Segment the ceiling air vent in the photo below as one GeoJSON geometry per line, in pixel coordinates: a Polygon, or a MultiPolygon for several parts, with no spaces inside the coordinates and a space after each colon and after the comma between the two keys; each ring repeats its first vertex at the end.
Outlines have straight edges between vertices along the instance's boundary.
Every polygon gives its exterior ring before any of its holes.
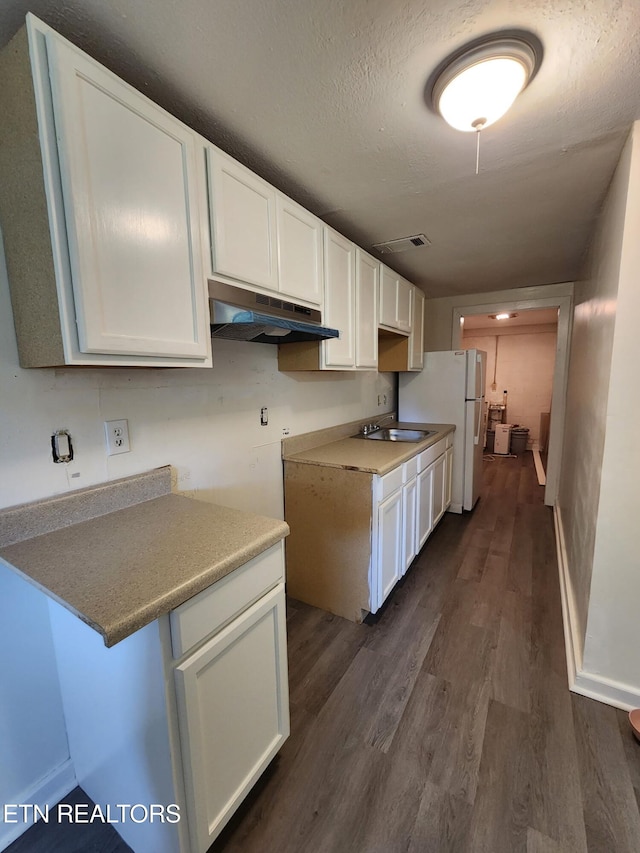
{"type": "Polygon", "coordinates": [[[395,253],[403,252],[411,249],[430,245],[430,240],[423,234],[387,241],[373,245],[373,248],[382,254],[395,253]]]}

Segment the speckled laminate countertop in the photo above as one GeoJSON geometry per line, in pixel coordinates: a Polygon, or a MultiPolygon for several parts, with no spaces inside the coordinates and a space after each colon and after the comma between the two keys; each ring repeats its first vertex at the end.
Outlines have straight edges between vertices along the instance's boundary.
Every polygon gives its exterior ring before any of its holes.
{"type": "Polygon", "coordinates": [[[413,456],[434,444],[456,428],[454,424],[424,424],[393,421],[382,426],[387,427],[400,427],[436,431],[421,442],[399,442],[374,440],[357,437],[344,437],[304,450],[288,453],[285,446],[283,453],[283,460],[307,464],[367,472],[383,475],[413,456]]]}
{"type": "MultiPolygon", "coordinates": [[[[0,547],[0,559],[103,635],[105,645],[111,646],[176,607],[282,539],[290,530],[285,522],[173,494],[162,494],[71,524],[0,547]]],[[[86,504],[100,491],[100,486],[50,499],[59,517],[64,518],[64,499],[74,500],[86,493],[86,504]]],[[[33,513],[32,507],[39,507],[44,527],[53,510],[43,501],[0,512],[0,523],[4,513],[12,515],[13,525],[20,510],[33,513]]],[[[113,490],[113,484],[104,484],[104,488],[113,490]]]]}

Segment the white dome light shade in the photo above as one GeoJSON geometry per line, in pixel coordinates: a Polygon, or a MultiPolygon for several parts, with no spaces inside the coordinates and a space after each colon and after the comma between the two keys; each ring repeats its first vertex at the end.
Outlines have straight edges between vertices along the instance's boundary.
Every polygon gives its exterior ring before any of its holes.
{"type": "Polygon", "coordinates": [[[434,106],[451,126],[461,131],[478,131],[491,125],[505,114],[528,82],[535,67],[535,56],[532,49],[524,42],[517,40],[497,40],[468,51],[444,69],[436,82],[433,92],[434,106]]]}

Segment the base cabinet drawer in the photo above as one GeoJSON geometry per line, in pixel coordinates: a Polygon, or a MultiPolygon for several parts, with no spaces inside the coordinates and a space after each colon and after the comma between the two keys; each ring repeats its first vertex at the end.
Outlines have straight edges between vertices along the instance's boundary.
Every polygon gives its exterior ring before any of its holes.
{"type": "Polygon", "coordinates": [[[209,635],[223,627],[262,595],[284,580],[283,542],[279,542],[172,611],[170,615],[172,649],[174,658],[179,658],[209,635]]]}
{"type": "Polygon", "coordinates": [[[288,736],[289,726],[284,584],[280,584],[231,623],[175,669],[178,719],[192,853],[205,853],[288,736]]]}

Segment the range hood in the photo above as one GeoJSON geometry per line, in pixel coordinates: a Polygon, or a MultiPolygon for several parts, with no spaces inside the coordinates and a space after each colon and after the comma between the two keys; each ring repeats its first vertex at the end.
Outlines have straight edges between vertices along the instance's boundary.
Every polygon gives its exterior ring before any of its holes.
{"type": "Polygon", "coordinates": [[[319,310],[302,306],[280,297],[255,293],[214,279],[208,279],[212,337],[266,343],[279,344],[335,338],[339,337],[339,331],[321,326],[321,314],[319,310]]]}

